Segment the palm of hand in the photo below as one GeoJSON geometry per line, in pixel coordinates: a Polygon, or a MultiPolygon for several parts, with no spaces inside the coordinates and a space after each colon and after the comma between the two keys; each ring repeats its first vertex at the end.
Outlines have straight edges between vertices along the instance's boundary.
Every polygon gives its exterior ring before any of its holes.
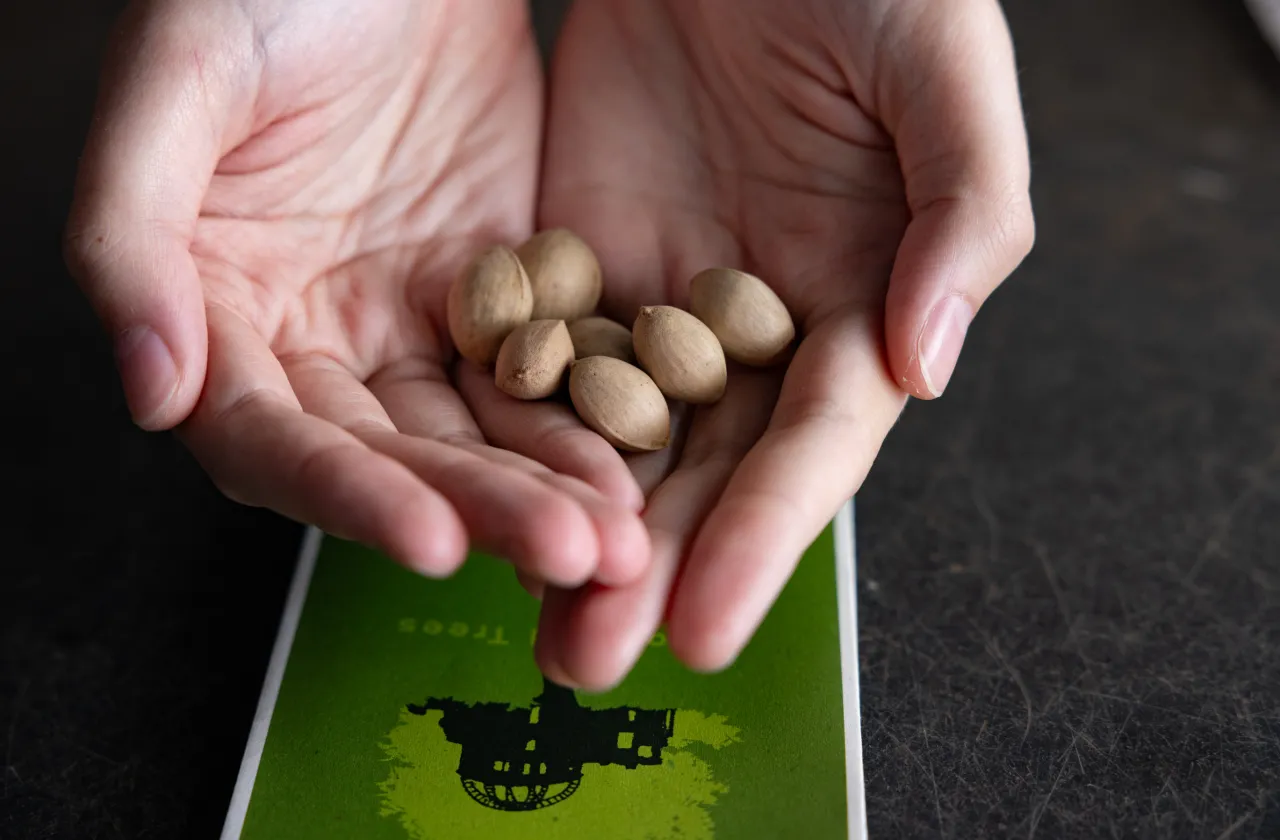
{"type": "MultiPolygon", "coordinates": [[[[342,31],[291,32],[287,43],[268,44],[248,130],[218,163],[194,225],[191,249],[209,304],[225,308],[258,332],[292,372],[300,366],[333,365],[362,383],[410,368],[442,380],[450,357],[443,316],[443,291],[477,244],[522,238],[530,231],[536,175],[541,92],[532,49],[519,16],[444,5],[435,11],[410,2],[370,6],[360,38],[344,39],[342,31]],[[485,32],[484,43],[463,41],[485,32]],[[476,51],[493,60],[476,62],[476,51]]],[[[338,26],[341,2],[328,23],[338,26]]]]}
{"type": "MultiPolygon", "coordinates": [[[[844,303],[882,304],[890,268],[909,215],[893,140],[857,102],[843,75],[848,70],[827,53],[818,16],[754,0],[725,10],[726,3],[608,3],[578,11],[568,22],[557,56],[548,173],[542,201],[545,224],[571,220],[599,246],[611,268],[605,303],[624,315],[657,297],[677,303],[687,300],[687,280],[701,267],[732,263],[759,272],[782,295],[799,321],[819,320],[844,303]]],[[[832,3],[801,3],[821,10],[832,3]]]]}
{"type": "Polygon", "coordinates": [[[556,53],[541,223],[575,228],[599,249],[606,274],[605,306],[627,324],[641,305],[663,302],[687,307],[689,278],[709,265],[735,266],[759,275],[779,293],[797,321],[802,340],[786,370],[732,370],[724,401],[694,413],[681,449],[632,459],[633,467],[651,496],[645,514],[655,553],[650,571],[632,586],[547,592],[538,652],[543,668],[567,681],[606,687],[622,677],[663,620],[675,653],[694,667],[720,668],[733,659],[767,611],[804,549],[861,483],[883,439],[906,403],[907,374],[893,376],[885,348],[886,304],[891,275],[931,259],[904,239],[911,218],[935,198],[923,193],[930,169],[950,162],[923,151],[929,142],[912,141],[919,168],[904,178],[903,145],[882,127],[888,118],[908,122],[863,103],[900,111],[912,104],[890,92],[893,82],[877,81],[876,40],[887,42],[885,4],[708,0],[693,3],[617,0],[581,5],[569,18],[556,53]]]}
{"type": "MultiPolygon", "coordinates": [[[[504,555],[526,574],[566,584],[634,577],[648,554],[644,530],[626,502],[639,503],[639,492],[618,456],[555,406],[530,407],[506,399],[475,369],[455,380],[443,306],[448,286],[466,259],[492,241],[519,242],[532,228],[542,113],[540,70],[523,3],[327,3],[247,6],[246,18],[231,19],[226,4],[173,4],[142,19],[159,30],[160,54],[183,64],[162,69],[155,84],[200,92],[177,107],[165,90],[176,123],[214,127],[179,139],[153,136],[149,155],[185,154],[172,169],[209,175],[165,203],[175,216],[164,225],[176,246],[162,257],[193,280],[186,293],[200,297],[180,318],[203,311],[208,354],[189,366],[169,406],[184,440],[226,494],[376,546],[424,573],[448,573],[473,545],[504,555]],[[475,416],[516,444],[504,450],[487,445],[475,416]],[[187,64],[186,32],[203,32],[201,48],[187,64]],[[521,456],[541,443],[547,465],[521,456]],[[227,36],[211,54],[212,31],[227,36]]],[[[84,261],[101,272],[112,244],[90,224],[78,244],[91,243],[84,261]]],[[[83,204],[92,211],[101,171],[89,165],[83,204]]],[[[201,351],[190,324],[176,332],[189,360],[201,351]]]]}

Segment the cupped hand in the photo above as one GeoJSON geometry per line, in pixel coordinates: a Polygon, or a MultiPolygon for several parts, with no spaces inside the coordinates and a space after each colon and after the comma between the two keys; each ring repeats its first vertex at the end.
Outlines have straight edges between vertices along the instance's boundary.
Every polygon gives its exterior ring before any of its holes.
{"type": "Polygon", "coordinates": [[[372,545],[424,574],[449,574],[473,544],[509,558],[523,574],[564,586],[631,581],[648,564],[648,535],[635,512],[644,499],[621,457],[560,407],[502,401],[490,381],[470,388],[489,404],[489,423],[538,451],[537,461],[488,445],[455,386],[444,308],[446,289],[467,258],[495,241],[516,244],[532,231],[543,112],[541,71],[523,0],[450,0],[446,2],[327,0],[159,0],[135,3],[125,14],[109,57],[66,238],[69,264],[113,340],[131,413],[146,430],[175,429],[225,494],[372,545]]]}
{"type": "Polygon", "coordinates": [[[996,0],[795,0],[579,0],[565,24],[554,60],[540,224],[574,228],[598,250],[606,273],[605,304],[611,315],[629,324],[642,304],[688,305],[688,279],[706,266],[736,266],[758,275],[777,291],[795,317],[801,339],[788,365],[765,370],[731,366],[728,390],[720,404],[693,412],[685,435],[671,450],[631,459],[650,496],[644,515],[655,553],[649,571],[629,586],[548,587],[537,649],[542,668],[564,682],[602,689],[622,679],[662,621],[675,655],[697,669],[719,669],[737,657],[785,583],[802,553],[860,485],[909,395],[927,399],[941,395],[955,366],[969,323],[983,302],[1029,252],[1033,239],[1028,158],[1010,37],[996,0]]]}

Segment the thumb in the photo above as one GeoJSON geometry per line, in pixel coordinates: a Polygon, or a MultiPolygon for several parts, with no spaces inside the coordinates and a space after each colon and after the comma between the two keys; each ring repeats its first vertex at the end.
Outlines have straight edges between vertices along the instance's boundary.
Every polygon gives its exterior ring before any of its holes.
{"type": "Polygon", "coordinates": [[[131,414],[138,425],[149,430],[170,428],[183,420],[197,401],[205,375],[207,340],[202,289],[189,246],[204,194],[218,160],[228,87],[215,62],[194,39],[209,36],[208,20],[195,24],[177,3],[135,3],[127,13],[109,50],[95,112],[80,165],[64,242],[67,265],[114,343],[117,364],[131,414]]]}
{"type": "Polygon", "coordinates": [[[911,216],[892,273],[885,310],[887,350],[893,376],[910,394],[927,400],[941,395],[953,373],[971,320],[988,297],[1031,251],[1035,233],[1029,191],[1029,160],[1010,35],[996,0],[968,0],[955,4],[932,4],[932,11],[904,23],[908,29],[891,38],[885,56],[892,64],[882,77],[888,87],[881,94],[899,154],[911,216]]]}

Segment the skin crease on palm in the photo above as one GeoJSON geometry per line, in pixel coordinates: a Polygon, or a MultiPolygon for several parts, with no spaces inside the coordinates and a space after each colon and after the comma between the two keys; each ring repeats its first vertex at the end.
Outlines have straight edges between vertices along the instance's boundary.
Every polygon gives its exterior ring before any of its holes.
{"type": "Polygon", "coordinates": [[[651,493],[645,516],[653,539],[654,563],[645,578],[629,586],[547,591],[538,654],[545,670],[589,686],[609,686],[625,673],[663,619],[672,650],[693,667],[718,670],[733,660],[765,614],[805,548],[860,484],[910,392],[928,399],[951,372],[938,364],[931,384],[922,367],[920,334],[935,302],[960,295],[973,308],[1026,256],[1032,237],[1026,149],[1008,32],[995,2],[771,0],[606,0],[578,3],[565,25],[555,57],[540,222],[577,229],[599,250],[608,279],[605,304],[613,315],[628,323],[642,303],[688,304],[688,278],[707,265],[741,266],[770,281],[797,319],[803,339],[785,370],[732,372],[725,400],[695,413],[673,470],[651,493]]]}
{"type": "Polygon", "coordinates": [[[536,656],[545,673],[567,684],[602,690],[622,679],[663,621],[674,653],[694,669],[724,668],[749,640],[809,543],[860,485],[909,396],[932,399],[946,386],[970,317],[1024,258],[1034,240],[1026,144],[1009,35],[996,0],[577,0],[556,45],[542,145],[542,83],[523,1],[320,3],[203,1],[135,6],[89,142],[68,240],[71,265],[108,328],[124,347],[152,347],[136,327],[150,324],[174,350],[182,380],[172,394],[146,392],[166,369],[151,353],[122,354],[121,370],[140,425],[177,430],[227,494],[364,541],[429,574],[449,573],[470,539],[509,556],[526,587],[544,598],[536,656]],[[452,365],[443,326],[443,293],[464,259],[488,241],[520,242],[535,226],[569,226],[596,248],[606,273],[604,310],[628,324],[643,303],[688,304],[688,278],[707,265],[737,265],[769,281],[794,314],[801,338],[788,364],[764,371],[731,366],[728,393],[716,406],[676,411],[673,445],[659,453],[621,457],[556,404],[515,404],[470,364],[452,365]]]}
{"type": "Polygon", "coordinates": [[[169,0],[130,7],[108,64],[95,129],[89,138],[68,233],[70,263],[109,329],[127,347],[139,324],[149,325],[171,349],[182,377],[173,393],[150,394],[166,372],[151,352],[122,359],[126,390],[141,426],[154,429],[174,427],[221,488],[231,496],[373,545],[426,574],[447,574],[463,560],[468,542],[502,554],[527,573],[571,587],[589,579],[620,583],[645,570],[648,537],[635,512],[644,500],[617,453],[562,411],[496,403],[490,425],[514,425],[540,446],[543,465],[487,445],[454,383],[443,306],[448,284],[475,250],[495,240],[519,241],[532,231],[542,124],[542,78],[522,2],[248,2],[169,0]]]}

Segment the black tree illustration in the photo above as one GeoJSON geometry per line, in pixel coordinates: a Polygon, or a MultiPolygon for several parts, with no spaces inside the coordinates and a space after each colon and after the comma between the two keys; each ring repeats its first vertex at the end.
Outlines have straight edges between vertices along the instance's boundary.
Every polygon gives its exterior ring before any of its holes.
{"type": "Polygon", "coordinates": [[[485,807],[512,812],[532,811],[558,804],[571,796],[581,785],[583,764],[618,765],[629,769],[662,763],[662,751],[672,735],[676,709],[649,710],[627,707],[593,710],[579,704],[573,691],[543,678],[543,689],[528,708],[513,708],[505,703],[483,702],[469,705],[450,698],[430,698],[421,705],[409,704],[407,709],[418,716],[434,708],[443,712],[440,725],[448,741],[462,746],[457,773],[470,798],[485,807]]]}

